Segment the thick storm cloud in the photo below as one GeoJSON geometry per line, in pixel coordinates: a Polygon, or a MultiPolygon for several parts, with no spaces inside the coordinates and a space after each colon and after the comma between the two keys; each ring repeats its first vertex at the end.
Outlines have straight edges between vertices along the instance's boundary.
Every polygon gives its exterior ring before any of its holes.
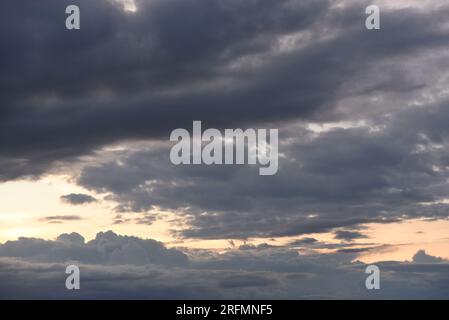
{"type": "MultiPolygon", "coordinates": [[[[8,9],[0,13],[1,28],[0,85],[2,89],[0,127],[0,178],[5,180],[57,170],[63,162],[69,162],[106,144],[125,139],[140,138],[149,139],[166,138],[172,129],[188,126],[195,118],[217,128],[279,123],[296,119],[313,119],[317,121],[348,120],[348,109],[354,115],[351,98],[413,93],[419,96],[438,76],[448,39],[445,25],[447,8],[426,9],[383,10],[381,32],[369,32],[363,27],[365,2],[348,2],[341,6],[327,0],[311,1],[209,1],[205,0],[137,1],[136,13],[125,12],[117,3],[108,1],[74,1],[81,9],[83,24],[79,31],[69,33],[64,27],[64,8],[70,2],[49,0],[44,2],[8,1],[8,9]],[[410,70],[415,64],[419,69],[425,59],[430,59],[430,72],[418,75],[410,70]],[[341,109],[342,101],[349,106],[346,111],[341,109]]],[[[366,113],[369,108],[359,107],[357,113],[366,113]]],[[[397,106],[383,105],[384,109],[397,106]]]]}

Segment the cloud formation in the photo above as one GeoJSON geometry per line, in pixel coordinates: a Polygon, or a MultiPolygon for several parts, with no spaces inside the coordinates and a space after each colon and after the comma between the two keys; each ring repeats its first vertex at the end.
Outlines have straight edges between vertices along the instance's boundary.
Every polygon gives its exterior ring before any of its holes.
{"type": "Polygon", "coordinates": [[[96,239],[86,243],[78,233],[64,234],[53,241],[23,238],[0,245],[0,298],[15,299],[21,298],[74,299],[134,299],[223,299],[227,298],[240,299],[315,299],[356,298],[361,299],[398,298],[447,298],[449,294],[447,287],[449,266],[448,260],[431,264],[418,261],[412,263],[380,262],[382,290],[374,292],[365,289],[365,265],[358,262],[351,262],[355,254],[324,254],[300,255],[292,249],[262,246],[257,250],[233,249],[221,254],[203,250],[187,250],[188,257],[176,249],[167,249],[160,243],[153,240],[119,236],[111,232],[97,234],[96,239]],[[66,265],[76,263],[81,269],[81,291],[71,291],[64,289],[66,265]]]}
{"type": "Polygon", "coordinates": [[[12,0],[7,2],[10,9],[0,15],[2,44],[0,64],[2,71],[0,82],[6,93],[1,97],[0,154],[0,179],[7,180],[27,176],[35,176],[58,168],[105,145],[126,139],[155,139],[168,137],[170,131],[179,127],[188,127],[192,121],[200,119],[209,126],[217,128],[277,124],[299,120],[329,121],[342,120],[380,110],[391,110],[392,106],[384,103],[362,109],[358,102],[370,96],[390,97],[400,103],[403,96],[421,96],[445,84],[436,82],[445,65],[444,53],[448,43],[447,30],[443,29],[447,14],[447,7],[396,10],[384,9],[382,19],[382,32],[368,33],[363,26],[363,10],[368,2],[349,1],[339,8],[330,0],[298,1],[287,0],[242,2],[237,0],[223,1],[190,0],[162,1],[135,1],[138,9],[133,15],[110,1],[68,0],[31,5],[12,0]],[[63,26],[61,14],[67,4],[78,4],[82,12],[83,25],[80,31],[68,33],[63,26]],[[429,72],[411,72],[410,64],[420,68],[425,61],[429,72]],[[439,53],[429,57],[430,51],[439,53]]]}
{"type": "MultiPolygon", "coordinates": [[[[53,240],[23,238],[0,245],[0,298],[29,297],[74,298],[63,286],[65,264],[76,261],[82,268],[85,288],[74,297],[121,298],[448,298],[448,262],[418,250],[411,263],[381,262],[383,290],[375,293],[364,290],[364,264],[353,262],[359,253],[392,248],[388,244],[362,243],[364,224],[396,222],[414,218],[448,219],[449,144],[448,71],[449,51],[448,4],[441,1],[398,9],[393,6],[382,6],[381,31],[369,32],[364,27],[364,8],[373,1],[289,0],[169,0],[136,1],[136,12],[125,11],[118,1],[63,0],[40,2],[4,0],[9,9],[0,11],[0,88],[0,182],[37,177],[54,172],[69,175],[78,185],[115,203],[113,224],[152,225],[160,217],[151,211],[165,210],[175,214],[173,235],[178,238],[227,240],[291,236],[298,238],[286,246],[247,243],[224,253],[167,248],[162,242],[104,232],[88,243],[79,233],[64,234],[53,240]],[[280,159],[278,175],[260,178],[253,166],[173,166],[169,160],[168,134],[175,128],[190,128],[193,120],[200,120],[208,128],[278,128],[280,133],[280,159]],[[64,28],[65,6],[76,3],[81,9],[82,23],[80,31],[69,32],[64,28]],[[332,232],[341,243],[326,243],[310,237],[310,233],[332,232]],[[331,254],[317,254],[318,249],[337,250],[331,254]],[[310,255],[298,255],[298,249],[307,249],[310,255]]],[[[63,194],[60,199],[73,206],[97,202],[91,194],[63,194]]],[[[82,219],[77,215],[51,215],[40,220],[53,223],[82,219]]]]}
{"type": "MultiPolygon", "coordinates": [[[[146,212],[156,207],[175,211],[188,227],[177,232],[178,237],[217,239],[290,236],[348,228],[371,222],[385,223],[415,217],[447,218],[447,205],[442,202],[449,190],[447,184],[448,98],[444,91],[447,86],[448,51],[447,6],[397,9],[382,7],[382,32],[369,32],[363,27],[365,2],[345,1],[341,7],[329,0],[309,1],[208,1],[204,0],[136,1],[137,11],[130,14],[115,2],[78,0],[84,21],[81,30],[69,33],[59,25],[67,1],[43,5],[25,5],[20,1],[10,1],[11,9],[0,14],[2,43],[0,84],[7,89],[1,99],[0,136],[0,180],[8,180],[66,169],[84,155],[99,155],[101,162],[93,160],[82,167],[77,183],[93,191],[109,193],[109,198],[117,201],[117,212],[146,212]],[[171,130],[191,126],[192,120],[201,120],[206,126],[215,128],[268,126],[281,128],[280,171],[275,177],[256,178],[251,168],[184,168],[170,166],[166,144],[171,130]],[[138,150],[125,150],[106,159],[101,158],[103,147],[116,143],[136,140],[157,141],[166,146],[138,150]],[[332,127],[319,131],[310,128],[310,123],[332,127]]],[[[61,198],[72,205],[96,201],[90,195],[70,194],[61,198]]],[[[149,225],[155,220],[152,216],[135,222],[149,225]]]]}
{"type": "MultiPolygon", "coordinates": [[[[96,192],[107,192],[118,205],[116,210],[122,212],[144,212],[157,208],[175,211],[191,227],[178,231],[177,235],[189,238],[222,239],[257,237],[295,236],[313,233],[328,232],[341,228],[352,228],[368,223],[386,223],[416,218],[447,219],[448,205],[444,201],[448,193],[447,137],[443,135],[445,129],[433,120],[446,117],[447,109],[443,104],[432,107],[433,118],[427,119],[428,107],[417,107],[401,112],[381,121],[373,119],[365,125],[347,128],[335,128],[320,133],[298,126],[286,127],[280,149],[283,154],[279,161],[280,167],[277,175],[260,179],[252,166],[210,166],[201,167],[172,165],[168,159],[169,149],[165,147],[150,148],[118,155],[116,160],[84,167],[77,180],[80,185],[96,192]]],[[[363,237],[361,233],[350,233],[339,230],[337,237],[347,240],[363,237]]]]}
{"type": "Polygon", "coordinates": [[[141,265],[151,264],[169,266],[181,266],[188,263],[188,259],[185,254],[175,249],[168,249],[161,243],[157,241],[149,239],[141,239],[136,237],[120,236],[110,231],[98,233],[95,239],[86,243],[83,237],[76,233],[60,235],[55,241],[30,238],[20,238],[16,241],[8,241],[4,244],[0,246],[0,257],[12,257],[23,258],[30,261],[37,262],[57,262],[74,261],[87,264],[114,265],[122,264],[141,265]]]}

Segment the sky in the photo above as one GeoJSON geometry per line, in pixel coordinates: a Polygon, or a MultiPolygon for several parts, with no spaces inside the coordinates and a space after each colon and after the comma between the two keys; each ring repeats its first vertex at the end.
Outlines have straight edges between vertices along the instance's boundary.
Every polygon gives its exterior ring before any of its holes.
{"type": "Polygon", "coordinates": [[[142,298],[193,299],[197,298],[262,299],[434,299],[449,298],[449,75],[449,6],[446,1],[266,0],[6,0],[0,13],[0,263],[0,299],[31,298],[142,298]],[[203,128],[279,129],[279,171],[273,176],[261,176],[255,165],[174,165],[170,160],[170,133],[179,127],[191,130],[193,121],[202,121],[203,128]],[[64,289],[65,270],[69,262],[81,266],[82,289],[75,292],[64,289]],[[366,265],[375,264],[381,269],[381,290],[365,289],[366,265]],[[80,30],[65,29],[66,7],[72,3],[80,7],[80,30]],[[367,30],[365,7],[374,4],[380,7],[380,30],[367,30]]]}

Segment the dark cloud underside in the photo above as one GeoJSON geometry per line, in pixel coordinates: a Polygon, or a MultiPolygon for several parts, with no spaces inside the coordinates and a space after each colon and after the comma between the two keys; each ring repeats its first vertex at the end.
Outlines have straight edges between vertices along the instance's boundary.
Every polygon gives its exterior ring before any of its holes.
{"type": "MultiPolygon", "coordinates": [[[[145,212],[156,207],[176,211],[188,227],[175,233],[179,237],[228,239],[235,238],[291,236],[332,230],[373,222],[387,223],[408,218],[448,218],[447,205],[443,201],[447,195],[448,141],[447,81],[449,36],[446,23],[449,10],[448,6],[400,9],[382,8],[381,30],[370,32],[364,26],[366,1],[346,1],[344,7],[327,0],[309,1],[171,0],[137,1],[138,12],[130,13],[109,1],[75,1],[80,6],[82,17],[81,31],[68,32],[64,27],[66,1],[49,1],[44,4],[9,0],[8,9],[0,13],[1,54],[0,163],[0,179],[7,180],[63,169],[81,156],[95,152],[111,143],[136,139],[167,141],[170,131],[179,127],[190,128],[192,120],[202,120],[205,127],[227,128],[248,127],[280,127],[282,154],[279,173],[272,177],[258,177],[252,167],[174,168],[168,160],[168,148],[123,152],[114,159],[103,159],[102,164],[90,163],[82,169],[77,183],[93,191],[108,192],[111,200],[118,201],[118,212],[145,212]],[[307,129],[307,123],[327,123],[338,120],[348,126],[318,134],[307,129]]],[[[87,195],[67,195],[62,198],[73,205],[95,201],[87,195]]],[[[133,221],[142,224],[154,223],[152,218],[133,221]]]]}

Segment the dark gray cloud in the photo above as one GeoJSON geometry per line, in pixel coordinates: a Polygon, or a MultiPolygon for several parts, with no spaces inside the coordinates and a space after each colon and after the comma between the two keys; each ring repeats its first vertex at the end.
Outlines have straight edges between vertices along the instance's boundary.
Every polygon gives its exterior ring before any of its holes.
{"type": "Polygon", "coordinates": [[[432,256],[427,254],[425,251],[426,250],[420,250],[412,257],[412,261],[415,263],[442,263],[447,262],[447,261],[439,257],[432,256]]]}
{"type": "Polygon", "coordinates": [[[66,0],[31,5],[22,1],[8,1],[9,10],[0,14],[2,43],[0,64],[2,71],[0,84],[6,94],[2,94],[0,132],[0,178],[6,180],[58,169],[62,163],[69,162],[106,144],[129,138],[166,138],[173,128],[189,126],[192,120],[200,119],[209,125],[221,128],[308,119],[319,121],[342,119],[369,111],[359,107],[357,112],[337,108],[341,100],[372,95],[405,94],[418,95],[428,89],[427,83],[435,80],[443,66],[432,63],[432,72],[420,77],[410,71],[409,64],[419,65],[429,51],[444,52],[449,42],[444,26],[447,8],[397,11],[383,10],[381,32],[368,32],[363,27],[365,2],[353,2],[336,9],[329,0],[299,1],[208,1],[204,0],[150,1],[137,1],[138,12],[130,15],[108,1],[66,0]],[[64,27],[64,6],[75,3],[80,6],[83,19],[81,30],[69,33],[64,27]]]}
{"type": "Polygon", "coordinates": [[[75,233],[62,235],[55,241],[23,238],[0,245],[0,299],[27,299],[31,298],[48,299],[202,299],[317,299],[354,298],[361,299],[402,298],[443,299],[448,297],[449,265],[446,260],[439,263],[422,263],[378,262],[381,272],[381,290],[371,291],[365,289],[365,264],[351,262],[357,255],[344,253],[301,255],[289,248],[268,247],[257,250],[229,250],[220,254],[205,250],[187,250],[189,263],[167,264],[165,258],[160,258],[168,252],[161,244],[154,246],[155,241],[129,237],[122,237],[109,232],[98,234],[96,240],[86,243],[80,235],[75,233]],[[81,274],[81,291],[70,291],[65,289],[65,267],[70,264],[78,264],[81,274]],[[144,262],[133,258],[125,260],[119,259],[111,263],[112,256],[134,255],[138,247],[152,257],[144,262]],[[88,254],[84,252],[89,248],[94,250],[88,254]]]}
{"type": "Polygon", "coordinates": [[[291,242],[288,244],[294,247],[295,246],[312,245],[318,243],[316,242],[320,242],[317,239],[308,237],[303,238],[299,239],[298,239],[291,242]]]}
{"type": "Polygon", "coordinates": [[[141,239],[136,237],[120,236],[110,231],[98,233],[95,239],[85,243],[84,238],[80,235],[75,233],[69,234],[64,234],[58,237],[56,241],[28,238],[20,238],[16,241],[8,241],[0,246],[0,257],[11,257],[24,258],[30,261],[54,262],[75,261],[80,263],[113,265],[120,264],[142,265],[149,264],[171,266],[180,266],[188,264],[188,259],[185,254],[175,249],[168,249],[160,242],[150,239],[141,239]]]}
{"type": "Polygon", "coordinates": [[[74,232],[73,233],[67,234],[66,233],[64,234],[59,235],[56,240],[62,242],[68,243],[69,244],[73,244],[84,245],[85,241],[85,238],[79,234],[74,232]]]}
{"type": "Polygon", "coordinates": [[[266,243],[262,243],[257,245],[249,244],[245,244],[238,246],[239,250],[263,250],[269,248],[275,248],[278,246],[274,246],[266,243]]]}
{"type": "MultiPolygon", "coordinates": [[[[268,121],[281,127],[281,146],[282,158],[278,175],[261,179],[249,168],[230,167],[222,168],[176,168],[170,165],[167,149],[161,148],[120,155],[120,159],[84,168],[78,180],[81,185],[95,191],[108,192],[119,204],[116,210],[120,212],[143,212],[158,207],[175,211],[192,227],[177,232],[181,237],[204,238],[233,238],[293,236],[315,232],[328,232],[341,227],[351,227],[369,222],[387,223],[409,218],[425,217],[435,219],[447,217],[447,204],[437,204],[447,195],[447,127],[447,100],[440,93],[446,82],[442,71],[448,66],[444,51],[447,46],[446,29],[442,27],[444,9],[436,12],[429,8],[419,11],[412,9],[397,11],[382,10],[382,32],[368,33],[353,21],[360,18],[360,7],[351,4],[343,9],[331,9],[328,2],[304,3],[294,9],[323,17],[318,25],[312,22],[301,26],[305,29],[284,31],[258,29],[257,35],[264,39],[276,33],[274,39],[297,32],[310,32],[313,37],[298,48],[284,52],[274,50],[272,46],[257,49],[259,54],[271,52],[252,70],[234,75],[239,85],[226,91],[235,101],[221,95],[223,90],[214,93],[215,104],[196,116],[194,111],[204,97],[213,97],[203,91],[201,97],[188,107],[187,128],[191,119],[201,119],[209,125],[220,127],[224,124],[245,125],[268,121]],[[366,126],[335,129],[319,134],[290,123],[294,119],[306,119],[316,121],[343,120],[347,122],[363,120],[366,126]],[[232,89],[253,93],[258,106],[257,112],[251,113],[252,120],[246,120],[246,110],[255,110],[253,103],[245,103],[244,109],[239,102],[240,95],[232,89]],[[338,31],[333,37],[323,38],[323,29],[331,24],[338,31]],[[309,94],[314,97],[311,113],[304,112],[309,94]],[[304,79],[299,75],[291,75],[298,70],[307,71],[304,79]],[[276,107],[265,108],[271,101],[276,101],[276,107]],[[430,72],[418,72],[423,64],[430,72]],[[283,103],[286,97],[292,99],[292,105],[283,103]],[[256,95],[251,88],[262,90],[256,95]],[[226,115],[221,115],[219,110],[225,110],[226,115]],[[225,123],[228,116],[234,119],[225,123]],[[407,21],[407,28],[400,27],[407,21]],[[315,98],[326,100],[319,103],[315,98]]],[[[178,114],[173,111],[171,121],[157,115],[158,123],[181,124],[175,120],[178,114]]],[[[278,2],[271,10],[279,10],[282,17],[287,2],[278,2]]]]}
{"type": "Polygon", "coordinates": [[[272,286],[276,284],[277,282],[275,278],[269,275],[267,276],[263,274],[251,273],[253,274],[247,274],[239,274],[235,275],[231,274],[224,279],[219,282],[220,287],[229,289],[230,288],[253,287],[259,287],[272,286]]]}
{"type": "Polygon", "coordinates": [[[367,252],[369,252],[374,248],[370,247],[362,247],[358,248],[350,248],[340,249],[336,251],[339,253],[344,253],[349,254],[353,253],[354,254],[359,254],[367,252]]]}
{"type": "Polygon", "coordinates": [[[343,240],[348,241],[352,241],[356,239],[366,238],[367,236],[357,231],[338,230],[338,231],[335,232],[335,239],[343,240]]]}
{"type": "Polygon", "coordinates": [[[60,199],[64,202],[73,205],[80,205],[88,203],[96,202],[98,200],[97,199],[89,195],[85,194],[75,194],[71,193],[73,194],[69,194],[61,196],[60,199]]]}
{"type": "MultiPolygon", "coordinates": [[[[245,56],[268,52],[277,35],[305,29],[312,24],[315,18],[324,13],[329,1],[310,1],[299,3],[259,1],[252,3],[195,0],[183,1],[142,1],[138,3],[139,11],[133,16],[106,1],[81,1],[54,1],[38,7],[21,1],[11,1],[9,14],[2,14],[2,36],[9,45],[2,45],[1,67],[3,71],[0,82],[9,95],[2,95],[1,137],[3,161],[1,178],[8,179],[27,174],[38,174],[56,160],[67,160],[107,143],[126,138],[148,138],[166,135],[175,127],[188,124],[194,118],[200,118],[219,124],[237,118],[248,121],[253,115],[250,106],[244,113],[238,105],[250,103],[255,107],[264,97],[257,95],[271,84],[253,82],[259,77],[251,72],[247,75],[230,70],[230,64],[245,56]],[[64,27],[66,4],[79,4],[83,17],[83,25],[80,31],[68,32],[64,27]],[[229,93],[214,85],[210,88],[205,84],[227,82],[240,77],[242,85],[229,87],[229,93]],[[20,158],[21,162],[17,164],[11,159],[20,158]],[[184,19],[178,19],[181,12],[184,19]]],[[[277,97],[285,90],[281,83],[277,97]]],[[[305,109],[313,109],[310,101],[305,109]]]]}
{"type": "MultiPolygon", "coordinates": [[[[341,228],[355,227],[367,223],[388,223],[410,218],[444,219],[448,217],[447,205],[443,201],[448,193],[448,138],[442,135],[445,129],[432,122],[433,118],[443,118],[447,116],[447,109],[443,103],[435,106],[415,107],[409,110],[399,112],[381,121],[375,118],[362,127],[336,128],[319,134],[297,126],[284,128],[280,149],[283,155],[277,176],[259,177],[256,168],[251,166],[202,166],[173,166],[168,159],[169,149],[164,147],[151,148],[119,155],[116,160],[83,168],[77,182],[84,187],[99,192],[107,192],[118,204],[117,211],[144,212],[156,208],[162,208],[176,212],[190,227],[177,232],[178,236],[197,238],[219,238],[224,239],[256,237],[294,236],[311,233],[328,232],[341,228]],[[434,115],[431,120],[425,116],[430,107],[434,115]],[[439,132],[438,137],[432,138],[433,132],[439,132]]],[[[360,237],[359,232],[345,236],[347,240],[351,235],[360,237]]]]}

